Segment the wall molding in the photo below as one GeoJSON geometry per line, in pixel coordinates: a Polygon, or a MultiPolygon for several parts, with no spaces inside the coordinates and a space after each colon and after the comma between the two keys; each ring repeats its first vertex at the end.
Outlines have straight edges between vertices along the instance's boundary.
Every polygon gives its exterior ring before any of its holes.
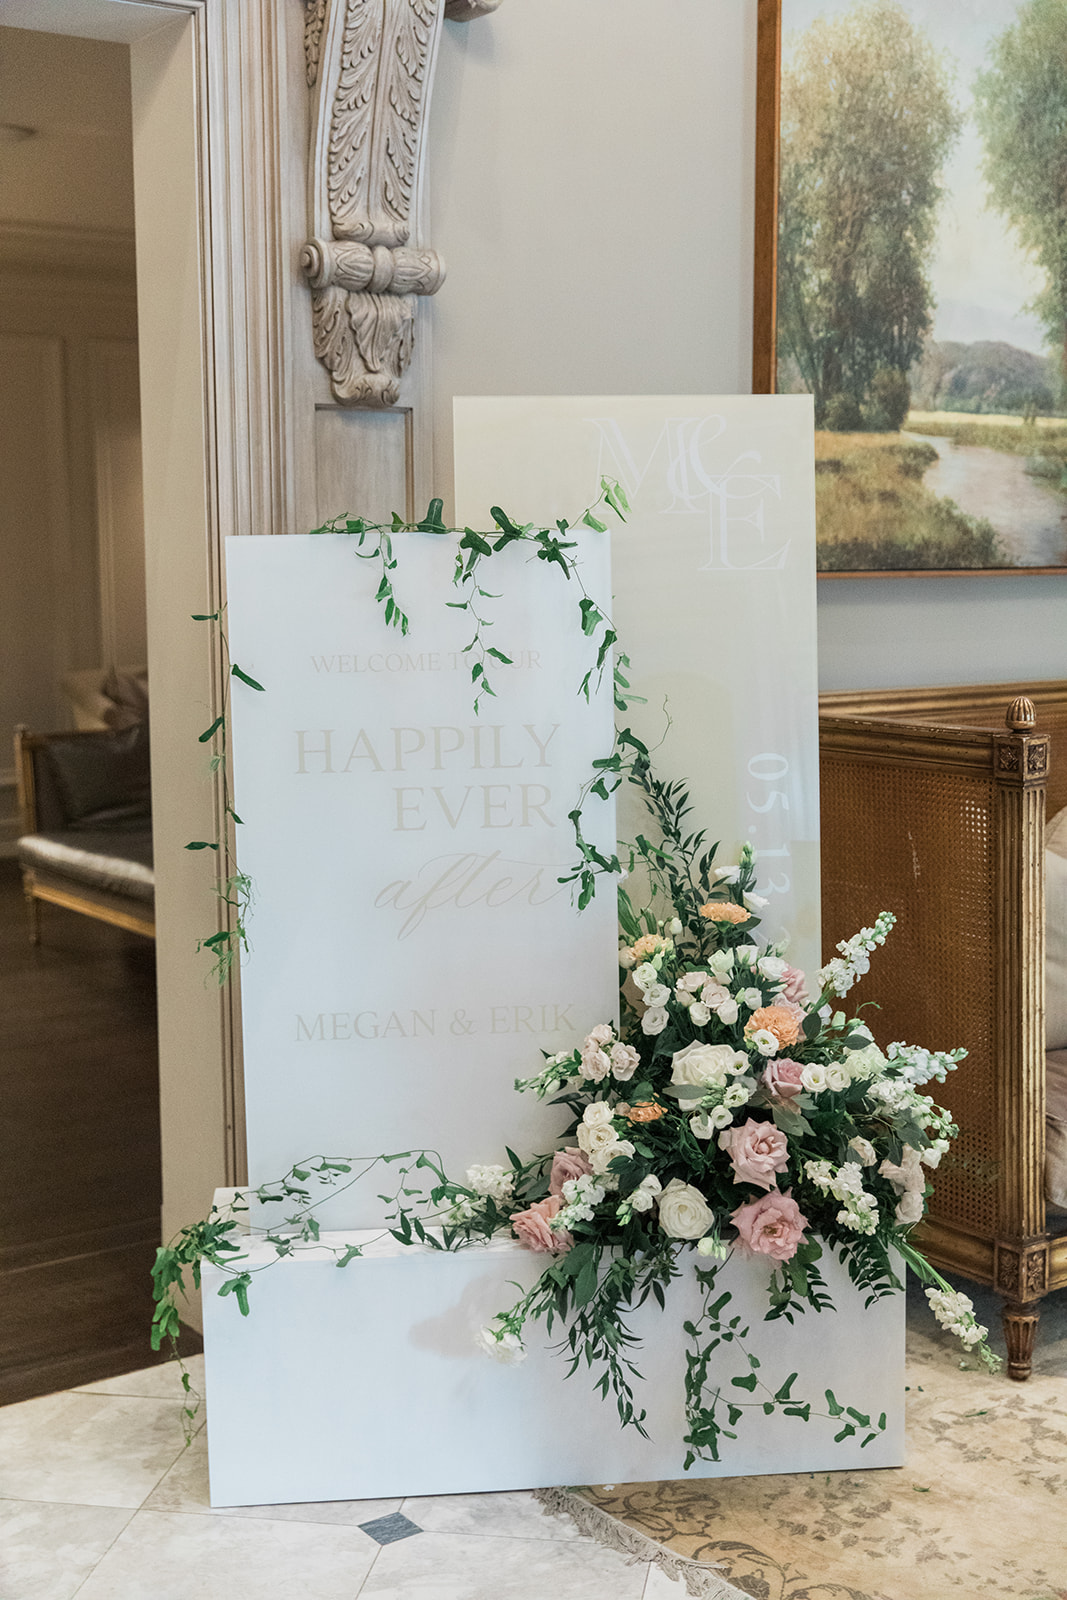
{"type": "Polygon", "coordinates": [[[135,244],[133,231],[43,224],[0,218],[0,271],[66,276],[126,280],[132,289],[135,280],[135,244]]]}

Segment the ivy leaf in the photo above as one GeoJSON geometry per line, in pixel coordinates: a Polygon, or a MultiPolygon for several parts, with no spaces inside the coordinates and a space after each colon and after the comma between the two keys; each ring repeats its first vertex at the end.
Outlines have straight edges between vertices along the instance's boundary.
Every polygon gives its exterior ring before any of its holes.
{"type": "Polygon", "coordinates": [[[190,851],[208,849],[217,851],[219,847],[218,843],[198,840],[187,843],[184,848],[190,851]]]}
{"type": "Polygon", "coordinates": [[[585,512],[581,520],[586,525],[598,532],[607,532],[607,525],[601,521],[590,510],[585,512]]]}
{"type": "Polygon", "coordinates": [[[758,1381],[755,1372],[751,1372],[743,1377],[734,1377],[731,1381],[733,1386],[742,1388],[750,1392],[754,1391],[758,1381]]]}
{"type": "Polygon", "coordinates": [[[448,530],[442,519],[443,499],[435,497],[430,502],[425,517],[416,526],[418,531],[441,535],[446,534],[448,530]]]}
{"type": "Polygon", "coordinates": [[[219,620],[220,612],[206,614],[191,614],[191,620],[200,621],[215,621],[219,620]]]}
{"type": "Polygon", "coordinates": [[[224,725],[225,719],[225,715],[219,715],[215,720],[202,734],[198,736],[198,742],[205,743],[210,740],[220,727],[224,725]]]}
{"type": "Polygon", "coordinates": [[[246,673],[235,663],[231,668],[231,674],[253,689],[261,692],[265,692],[262,685],[246,673]]]}

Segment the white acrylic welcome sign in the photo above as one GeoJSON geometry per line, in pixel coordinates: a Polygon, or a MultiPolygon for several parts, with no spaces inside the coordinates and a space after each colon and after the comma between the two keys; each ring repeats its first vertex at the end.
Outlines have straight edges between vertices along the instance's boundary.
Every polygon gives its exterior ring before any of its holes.
{"type": "MultiPolygon", "coordinates": [[[[617,1015],[615,899],[611,883],[579,914],[571,887],[558,883],[577,858],[569,817],[593,759],[610,751],[613,739],[610,679],[585,699],[577,692],[596,650],[581,633],[576,585],[515,545],[492,560],[489,639],[514,665],[490,662],[493,690],[474,714],[468,615],[450,608],[455,547],[451,536],[398,535],[395,590],[412,623],[407,637],[387,625],[375,598],[379,565],[359,558],[351,536],[302,536],[227,540],[228,630],[232,659],[265,688],[261,693],[233,681],[232,742],[240,867],[252,878],[251,954],[241,967],[249,1180],[263,1184],[311,1154],[381,1154],[424,1147],[438,1150],[449,1173],[461,1175],[470,1162],[503,1162],[505,1143],[525,1154],[552,1147],[563,1124],[559,1113],[513,1091],[513,1079],[540,1071],[542,1050],[570,1049],[592,1025],[617,1015]]],[[[328,1227],[373,1227],[384,1213],[374,1181],[323,1209],[328,1227]]],[[[582,535],[583,580],[602,603],[610,590],[607,536],[582,535]]],[[[588,838],[610,853],[614,846],[614,806],[593,800],[582,823],[588,838]]]]}
{"type": "MultiPolygon", "coordinates": [[[[729,865],[740,842],[751,841],[759,855],[760,892],[768,898],[759,938],[790,937],[790,958],[810,972],[820,966],[817,699],[813,425],[811,396],[632,397],[464,398],[454,401],[457,521],[483,521],[492,502],[519,520],[573,518],[597,497],[602,475],[621,482],[633,511],[625,526],[612,526],[614,615],[621,646],[631,657],[633,688],[646,699],[629,713],[632,727],[653,747],[661,776],[689,780],[695,822],[724,843],[717,860],[729,865]]],[[[620,794],[620,834],[630,836],[643,819],[620,794]]]]}

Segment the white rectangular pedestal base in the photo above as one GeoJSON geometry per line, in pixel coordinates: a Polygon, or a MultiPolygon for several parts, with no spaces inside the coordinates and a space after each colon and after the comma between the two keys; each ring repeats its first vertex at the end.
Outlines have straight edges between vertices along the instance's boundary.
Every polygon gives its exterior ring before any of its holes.
{"type": "MultiPolygon", "coordinates": [[[[507,1241],[451,1254],[400,1246],[388,1238],[341,1271],[323,1254],[306,1253],[255,1272],[274,1252],[253,1244],[250,1316],[242,1318],[234,1298],[217,1296],[224,1275],[207,1266],[203,1273],[211,1498],[212,1506],[381,1498],[683,1477],[685,1322],[700,1311],[691,1253],[662,1313],[652,1302],[630,1319],[643,1342],[635,1361],[645,1380],[635,1386],[650,1438],[620,1428],[613,1396],[603,1401],[584,1365],[570,1380],[539,1325],[529,1327],[529,1358],[515,1367],[500,1366],[476,1347],[477,1331],[535,1280],[545,1260],[507,1241]]],[[[794,1397],[824,1411],[827,1387],[845,1405],[888,1420],[886,1431],[862,1451],[857,1438],[833,1444],[840,1424],[746,1411],[734,1441],[723,1441],[721,1463],[697,1462],[693,1478],[894,1466],[903,1464],[904,1299],[896,1294],[865,1311],[843,1268],[827,1255],[820,1265],[838,1311],[766,1323],[768,1263],[734,1258],[720,1273],[719,1288],[734,1295],[726,1316],[741,1315],[761,1378],[772,1392],[795,1370],[794,1397]]],[[[749,1370],[734,1344],[715,1352],[713,1375],[736,1400],[763,1399],[729,1385],[749,1370]]]]}

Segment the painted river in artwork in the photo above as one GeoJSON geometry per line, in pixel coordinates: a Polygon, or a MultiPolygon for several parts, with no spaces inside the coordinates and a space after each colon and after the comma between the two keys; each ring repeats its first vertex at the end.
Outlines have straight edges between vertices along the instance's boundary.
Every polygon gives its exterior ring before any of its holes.
{"type": "Polygon", "coordinates": [[[1026,457],[981,446],[958,445],[952,439],[907,430],[907,436],[932,445],[940,458],[925,471],[922,485],[936,496],[953,500],[965,514],[990,521],[1013,564],[1020,566],[1067,566],[1067,497],[1026,471],[1026,457]]]}

